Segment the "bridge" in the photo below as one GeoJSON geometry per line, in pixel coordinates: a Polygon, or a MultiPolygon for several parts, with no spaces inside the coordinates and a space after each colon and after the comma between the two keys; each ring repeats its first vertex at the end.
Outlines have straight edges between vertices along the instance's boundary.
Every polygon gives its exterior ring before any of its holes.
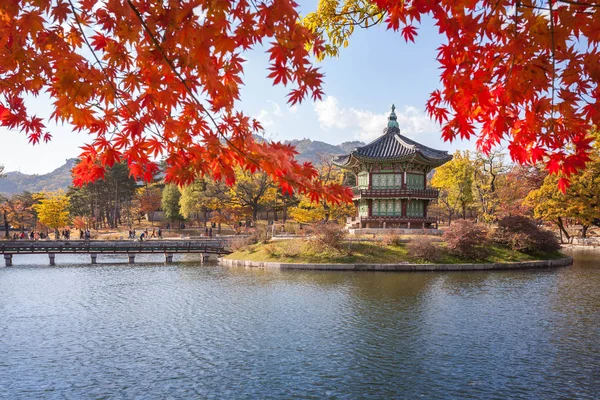
{"type": "Polygon", "coordinates": [[[202,254],[201,261],[206,260],[210,254],[221,255],[230,253],[226,247],[227,239],[205,239],[203,240],[150,240],[141,242],[120,240],[111,241],[107,240],[94,240],[88,241],[80,240],[58,241],[43,240],[37,241],[8,241],[0,243],[0,251],[4,256],[5,266],[12,266],[13,256],[19,254],[48,254],[50,265],[55,265],[55,254],[90,254],[91,264],[96,264],[98,254],[127,254],[129,264],[135,263],[135,254],[164,254],[166,263],[172,263],[174,254],[187,253],[202,254]]]}

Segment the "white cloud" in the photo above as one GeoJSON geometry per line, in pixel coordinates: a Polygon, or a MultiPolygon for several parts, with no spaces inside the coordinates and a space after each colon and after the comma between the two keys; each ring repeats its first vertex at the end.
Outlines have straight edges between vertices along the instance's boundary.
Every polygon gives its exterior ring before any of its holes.
{"type": "MultiPolygon", "coordinates": [[[[384,113],[377,114],[368,110],[351,108],[344,108],[339,105],[339,101],[334,96],[328,96],[322,101],[317,102],[313,105],[322,129],[344,129],[352,131],[357,139],[364,141],[370,141],[381,135],[383,130],[386,126],[389,110],[384,113]]],[[[438,132],[439,128],[437,124],[430,119],[424,112],[413,106],[405,106],[401,109],[396,109],[397,118],[402,134],[413,138],[427,132],[438,132]]]]}
{"type": "Polygon", "coordinates": [[[283,116],[283,113],[280,105],[277,103],[271,100],[268,100],[268,104],[269,103],[272,105],[273,109],[272,113],[274,116],[281,117],[283,116]]]}
{"type": "Polygon", "coordinates": [[[296,114],[298,110],[298,109],[297,105],[293,105],[288,109],[291,114],[296,114]]]}
{"type": "Polygon", "coordinates": [[[263,109],[261,109],[258,115],[257,115],[253,117],[258,120],[260,122],[264,129],[271,128],[275,125],[275,122],[270,114],[267,110],[263,109]]]}

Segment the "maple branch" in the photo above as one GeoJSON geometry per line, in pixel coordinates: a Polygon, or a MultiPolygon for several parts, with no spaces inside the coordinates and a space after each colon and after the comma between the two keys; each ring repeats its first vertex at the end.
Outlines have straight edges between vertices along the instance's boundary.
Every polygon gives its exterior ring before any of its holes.
{"type": "Polygon", "coordinates": [[[552,66],[552,77],[551,84],[552,82],[551,93],[551,113],[550,117],[551,129],[552,133],[554,133],[554,110],[555,88],[556,68],[555,47],[554,24],[553,4],[553,0],[548,0],[550,15],[551,44],[552,66]]]}
{"type": "Polygon", "coordinates": [[[557,2],[564,3],[572,5],[581,6],[596,7],[600,8],[600,3],[597,4],[595,3],[580,2],[571,0],[557,0],[557,2]]]}
{"type": "Polygon", "coordinates": [[[239,154],[244,156],[253,162],[258,166],[260,165],[258,161],[250,157],[234,145],[222,131],[212,115],[194,94],[186,81],[170,59],[167,56],[162,46],[157,39],[146,23],[138,9],[134,5],[131,0],[127,0],[128,4],[135,14],[146,32],[150,37],[155,46],[156,47],[167,64],[180,81],[188,93],[194,101],[209,118],[215,127],[216,130],[231,148],[235,149],[239,154]]]}
{"type": "MultiPolygon", "coordinates": [[[[104,75],[106,80],[111,87],[116,97],[121,105],[126,108],[129,113],[137,122],[142,123],[133,112],[128,105],[122,98],[119,91],[105,69],[92,46],[83,30],[79,17],[73,4],[72,0],[68,0],[72,10],[80,32],[86,44],[104,75]]],[[[166,140],[163,136],[158,133],[151,130],[152,133],[161,139],[166,140]]],[[[119,128],[115,127],[117,131],[120,132],[119,128]]]]}

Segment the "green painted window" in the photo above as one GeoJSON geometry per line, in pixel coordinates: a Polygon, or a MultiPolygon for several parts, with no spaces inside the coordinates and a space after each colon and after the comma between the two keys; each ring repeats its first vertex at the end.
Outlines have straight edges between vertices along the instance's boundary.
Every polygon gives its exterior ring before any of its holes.
{"type": "Polygon", "coordinates": [[[407,204],[407,216],[416,217],[423,217],[424,213],[424,202],[421,200],[409,200],[407,204]]]}
{"type": "Polygon", "coordinates": [[[397,199],[374,199],[373,202],[372,216],[400,216],[402,208],[401,207],[401,200],[397,199]]]}
{"type": "Polygon", "coordinates": [[[359,215],[362,216],[368,216],[368,204],[366,200],[360,200],[359,203],[359,215]]]}
{"type": "Polygon", "coordinates": [[[372,174],[373,182],[372,188],[383,189],[387,189],[398,188],[401,186],[402,178],[402,174],[386,173],[380,174],[372,174]]]}
{"type": "Polygon", "coordinates": [[[424,187],[424,179],[423,175],[410,173],[407,173],[406,176],[407,183],[407,187],[411,189],[423,189],[424,187]]]}
{"type": "Polygon", "coordinates": [[[368,176],[369,176],[368,172],[360,172],[358,175],[358,184],[359,188],[368,188],[369,183],[368,180],[368,176]]]}

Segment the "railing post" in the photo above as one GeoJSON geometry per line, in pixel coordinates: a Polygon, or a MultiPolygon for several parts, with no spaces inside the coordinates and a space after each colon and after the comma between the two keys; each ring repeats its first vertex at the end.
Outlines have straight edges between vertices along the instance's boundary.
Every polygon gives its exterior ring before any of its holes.
{"type": "Polygon", "coordinates": [[[91,264],[97,264],[97,254],[93,253],[90,253],[91,260],[91,264]]]}
{"type": "Polygon", "coordinates": [[[49,264],[50,266],[54,266],[55,264],[55,254],[51,253],[48,253],[49,260],[49,264]]]}
{"type": "Polygon", "coordinates": [[[12,266],[12,254],[4,254],[5,266],[8,267],[12,266]]]}

